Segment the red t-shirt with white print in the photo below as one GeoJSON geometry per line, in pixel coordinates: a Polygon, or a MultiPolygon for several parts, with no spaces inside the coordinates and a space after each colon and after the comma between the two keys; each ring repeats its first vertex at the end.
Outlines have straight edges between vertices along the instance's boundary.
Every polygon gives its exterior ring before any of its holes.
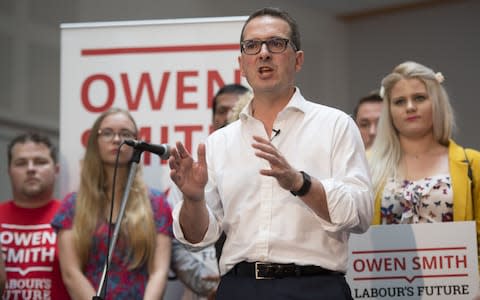
{"type": "Polygon", "coordinates": [[[50,222],[60,205],[59,201],[53,199],[44,206],[37,208],[23,208],[18,206],[12,201],[5,202],[0,204],[0,238],[1,248],[6,268],[7,280],[3,299],[39,299],[43,300],[70,299],[61,277],[56,244],[57,239],[55,231],[51,227],[50,222]]]}

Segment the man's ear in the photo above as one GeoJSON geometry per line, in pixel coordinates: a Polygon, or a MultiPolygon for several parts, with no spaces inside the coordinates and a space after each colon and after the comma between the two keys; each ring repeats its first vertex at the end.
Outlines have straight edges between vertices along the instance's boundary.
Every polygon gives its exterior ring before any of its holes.
{"type": "Polygon", "coordinates": [[[241,76],[244,77],[245,77],[245,73],[242,66],[242,56],[240,55],[239,54],[238,59],[239,67],[241,76]]]}
{"type": "Polygon", "coordinates": [[[296,61],[295,68],[296,72],[299,72],[301,69],[303,65],[304,61],[304,52],[301,50],[300,50],[296,52],[296,61]]]}

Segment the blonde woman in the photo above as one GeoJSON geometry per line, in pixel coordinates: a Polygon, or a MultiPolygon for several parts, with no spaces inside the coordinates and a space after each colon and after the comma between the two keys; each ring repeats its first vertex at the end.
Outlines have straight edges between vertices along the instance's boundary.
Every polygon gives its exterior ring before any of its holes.
{"type": "Polygon", "coordinates": [[[474,150],[464,148],[456,144],[451,138],[454,125],[454,117],[447,94],[443,86],[444,77],[440,73],[436,73],[426,66],[413,62],[406,62],[399,65],[387,76],[382,81],[382,88],[384,103],[379,123],[378,134],[371,151],[370,162],[376,199],[373,224],[387,224],[461,221],[477,219],[477,233],[480,232],[479,190],[480,184],[480,153],[474,150]]]}
{"type": "MultiPolygon", "coordinates": [[[[109,226],[112,230],[117,220],[124,189],[129,171],[129,162],[133,152],[132,147],[124,146],[117,150],[123,139],[134,139],[137,135],[137,127],[135,121],[127,111],[120,109],[110,109],[98,117],[91,130],[83,162],[78,193],[73,193],[67,196],[52,223],[58,232],[59,257],[63,279],[72,299],[91,299],[96,294],[102,274],[108,248],[107,241],[109,226]],[[112,225],[108,223],[112,193],[113,177],[116,156],[119,150],[119,167],[117,172],[113,204],[113,216],[112,225]]],[[[146,188],[139,168],[132,185],[116,248],[112,258],[108,275],[106,299],[161,299],[165,290],[171,255],[171,211],[162,193],[146,188]]]]}

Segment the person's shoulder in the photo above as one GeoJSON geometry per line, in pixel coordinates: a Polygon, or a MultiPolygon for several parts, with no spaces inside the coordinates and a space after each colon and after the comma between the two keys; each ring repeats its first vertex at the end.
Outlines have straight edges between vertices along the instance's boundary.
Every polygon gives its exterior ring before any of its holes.
{"type": "Polygon", "coordinates": [[[9,199],[11,200],[8,200],[0,202],[0,208],[3,208],[11,206],[13,202],[13,200],[9,199]]]}
{"type": "Polygon", "coordinates": [[[171,214],[171,207],[166,198],[166,195],[160,190],[156,188],[148,187],[148,194],[150,201],[151,208],[155,217],[156,218],[160,218],[159,217],[171,214]]]}
{"type": "Polygon", "coordinates": [[[470,160],[474,159],[476,160],[480,160],[480,151],[472,148],[466,147],[459,145],[455,142],[452,140],[450,140],[449,145],[449,151],[451,155],[457,156],[462,159],[468,158],[466,159],[470,160]]]}
{"type": "Polygon", "coordinates": [[[335,107],[330,106],[325,104],[315,102],[308,100],[307,102],[311,105],[315,106],[316,107],[321,110],[331,113],[333,112],[334,113],[343,115],[347,115],[345,112],[335,107]]]}
{"type": "Polygon", "coordinates": [[[57,199],[51,199],[49,203],[47,204],[54,208],[59,208],[61,205],[62,203],[63,202],[57,199]]]}
{"type": "MultiPolygon", "coordinates": [[[[467,154],[471,154],[473,156],[479,157],[480,155],[480,151],[476,149],[472,148],[471,148],[467,146],[468,147],[463,147],[467,153],[467,154]]],[[[458,146],[461,147],[463,146],[458,146]]]]}
{"type": "Polygon", "coordinates": [[[68,192],[70,193],[66,194],[62,201],[59,202],[75,202],[75,201],[77,197],[77,192],[68,192]]]}
{"type": "Polygon", "coordinates": [[[208,136],[207,141],[208,144],[214,144],[225,145],[226,141],[230,138],[235,138],[236,134],[239,132],[241,124],[241,120],[237,120],[213,132],[208,136]]]}
{"type": "Polygon", "coordinates": [[[225,134],[228,134],[233,131],[238,130],[239,126],[240,128],[241,120],[239,119],[228,124],[223,127],[216,130],[209,135],[212,136],[225,134]]]}
{"type": "Polygon", "coordinates": [[[52,209],[56,209],[61,206],[61,201],[55,198],[53,198],[51,199],[43,205],[36,208],[37,209],[48,210],[52,209]]]}
{"type": "Polygon", "coordinates": [[[331,118],[344,120],[346,121],[350,119],[351,119],[350,115],[339,109],[334,107],[328,106],[324,104],[314,102],[310,100],[306,100],[306,103],[307,107],[306,111],[307,115],[309,113],[316,116],[323,117],[327,117],[331,118]]]}
{"type": "Polygon", "coordinates": [[[469,160],[473,160],[480,161],[480,151],[479,151],[475,149],[469,148],[465,148],[466,154],[469,160]]]}
{"type": "Polygon", "coordinates": [[[18,215],[16,207],[13,202],[13,200],[10,200],[0,203],[0,224],[7,223],[8,223],[14,218],[18,215]]]}
{"type": "Polygon", "coordinates": [[[478,173],[480,170],[480,151],[470,148],[464,148],[463,159],[462,161],[468,163],[469,167],[473,169],[473,174],[475,178],[477,177],[478,173]]]}
{"type": "Polygon", "coordinates": [[[15,208],[15,205],[13,204],[13,200],[8,200],[0,203],[0,216],[9,215],[11,210],[15,208]]]}

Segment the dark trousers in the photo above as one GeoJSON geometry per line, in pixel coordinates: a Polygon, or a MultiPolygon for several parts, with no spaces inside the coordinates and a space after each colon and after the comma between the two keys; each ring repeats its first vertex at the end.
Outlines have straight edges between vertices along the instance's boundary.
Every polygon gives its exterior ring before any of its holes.
{"type": "Polygon", "coordinates": [[[258,280],[253,277],[237,276],[231,273],[222,276],[216,295],[216,300],[256,300],[254,299],[271,300],[352,300],[351,291],[343,275],[339,274],[297,277],[289,277],[278,279],[266,279],[258,280]]]}

